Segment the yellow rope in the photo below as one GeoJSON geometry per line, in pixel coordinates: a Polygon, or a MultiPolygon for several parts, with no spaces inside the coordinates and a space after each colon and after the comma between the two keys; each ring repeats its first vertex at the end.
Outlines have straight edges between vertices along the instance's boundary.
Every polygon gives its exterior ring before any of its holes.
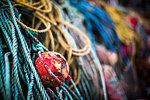
{"type": "Polygon", "coordinates": [[[50,28],[51,27],[50,23],[47,23],[46,27],[47,25],[46,29],[41,30],[37,30],[29,27],[24,24],[21,22],[16,18],[17,22],[24,27],[29,30],[34,32],[41,33],[47,32],[50,28]]]}
{"type": "MultiPolygon", "coordinates": [[[[44,9],[44,10],[43,9],[39,9],[40,8],[34,7],[33,5],[29,5],[29,3],[25,3],[25,2],[18,2],[18,1],[16,1],[18,3],[25,6],[31,9],[36,10],[36,11],[43,12],[43,13],[49,13],[52,9],[51,9],[51,3],[50,2],[47,2],[48,5],[49,7],[48,9],[44,9]]],[[[40,0],[43,1],[43,0],[40,0]]],[[[35,5],[35,4],[34,5],[35,5]]]]}
{"type": "MultiPolygon", "coordinates": [[[[75,84],[76,86],[79,82],[81,77],[80,73],[81,75],[81,69],[79,68],[74,67],[76,66],[72,66],[73,70],[73,75],[74,73],[73,78],[74,82],[75,80],[75,84]]],[[[73,85],[71,85],[70,88],[73,88],[73,85]]]]}
{"type": "Polygon", "coordinates": [[[91,43],[88,37],[80,30],[71,24],[67,22],[62,20],[62,15],[58,7],[50,1],[48,0],[41,0],[37,2],[32,1],[34,2],[25,1],[27,2],[16,2],[24,7],[28,9],[33,11],[33,16],[39,19],[39,21],[36,26],[34,20],[36,19],[34,18],[33,19],[32,28],[29,27],[24,24],[18,20],[16,21],[20,24],[27,29],[28,29],[31,31],[37,32],[39,33],[46,32],[46,38],[44,42],[44,44],[47,48],[51,47],[52,50],[58,51],[62,54],[65,54],[66,50],[68,54],[68,59],[67,59],[69,64],[71,64],[73,60],[72,55],[78,56],[82,56],[87,55],[90,51],[91,47],[91,43]],[[83,48],[79,49],[77,49],[71,48],[70,41],[64,32],[61,26],[63,25],[66,26],[74,30],[75,31],[80,34],[81,38],[85,41],[85,45],[83,48]],[[46,28],[47,29],[42,30],[38,30],[38,29],[42,24],[43,23],[46,28]],[[53,36],[53,31],[57,36],[57,38],[53,36]],[[35,29],[33,28],[35,25],[35,29]],[[55,44],[56,42],[56,46],[55,44]]]}
{"type": "Polygon", "coordinates": [[[116,28],[117,34],[122,43],[123,43],[128,46],[129,45],[133,42],[138,46],[136,46],[137,48],[135,49],[142,51],[140,50],[144,50],[144,42],[141,34],[139,34],[136,30],[129,26],[128,19],[127,19],[130,13],[131,12],[135,14],[138,19],[141,18],[141,21],[144,23],[146,23],[142,17],[141,17],[137,14],[131,10],[129,10],[129,14],[128,14],[120,9],[112,6],[107,5],[105,2],[101,2],[101,4],[111,17],[113,20],[115,24],[116,28]]]}

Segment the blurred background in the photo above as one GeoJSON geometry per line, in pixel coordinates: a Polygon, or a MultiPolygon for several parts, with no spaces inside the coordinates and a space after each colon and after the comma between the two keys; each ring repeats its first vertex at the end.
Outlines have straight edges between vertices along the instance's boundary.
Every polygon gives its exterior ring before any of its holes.
{"type": "MultiPolygon", "coordinates": [[[[130,100],[136,99],[138,98],[142,98],[149,99],[150,97],[150,0],[86,0],[100,7],[105,9],[106,8],[102,6],[100,2],[103,1],[105,1],[108,5],[115,6],[115,7],[120,6],[124,7],[124,11],[126,9],[130,10],[129,9],[133,11],[143,18],[146,22],[146,23],[142,25],[146,33],[147,41],[146,46],[148,49],[147,53],[143,56],[140,55],[140,53],[136,53],[135,56],[135,63],[137,75],[138,77],[140,90],[139,91],[136,95],[132,95],[135,93],[129,93],[133,90],[127,92],[129,99],[130,100]]],[[[130,87],[135,86],[131,84],[133,83],[129,83],[128,86],[130,87]]],[[[111,13],[109,12],[108,13],[111,17],[111,13]]],[[[138,52],[139,48],[138,47],[136,51],[138,52]]],[[[126,76],[129,77],[131,76],[126,76]]],[[[117,17],[116,18],[117,20],[117,17]]],[[[140,51],[141,53],[141,50],[140,51]]]]}

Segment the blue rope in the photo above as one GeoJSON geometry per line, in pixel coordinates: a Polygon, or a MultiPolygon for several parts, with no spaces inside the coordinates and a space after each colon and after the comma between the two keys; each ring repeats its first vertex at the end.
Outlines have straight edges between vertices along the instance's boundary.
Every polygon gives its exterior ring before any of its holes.
{"type": "Polygon", "coordinates": [[[120,42],[115,31],[115,27],[113,22],[107,13],[103,10],[87,2],[81,0],[77,2],[74,1],[76,0],[69,0],[70,3],[74,6],[81,12],[85,15],[87,25],[90,37],[92,42],[94,42],[94,46],[95,44],[94,39],[92,38],[94,38],[92,34],[93,34],[92,29],[98,30],[98,32],[104,39],[107,46],[110,50],[114,52],[116,51],[116,47],[114,46],[118,45],[117,49],[119,46],[120,48],[120,42]],[[114,45],[115,44],[117,45],[114,45]]]}
{"type": "Polygon", "coordinates": [[[112,20],[108,14],[103,10],[102,9],[95,6],[83,0],[77,0],[79,1],[73,0],[68,0],[72,5],[85,15],[85,18],[89,34],[89,37],[92,42],[93,47],[93,49],[94,47],[96,52],[96,47],[95,49],[96,43],[94,35],[93,30],[97,30],[98,32],[103,38],[106,44],[107,48],[113,52],[119,51],[121,54],[123,58],[123,59],[127,66],[134,79],[135,83],[138,83],[136,76],[134,74],[129,60],[125,54],[123,50],[122,46],[118,37],[115,30],[115,26],[112,20]]]}
{"type": "MultiPolygon", "coordinates": [[[[21,85],[19,80],[18,71],[18,67],[17,69],[18,65],[19,61],[18,63],[17,51],[18,45],[17,40],[15,34],[15,30],[13,25],[9,20],[9,22],[12,27],[12,33],[11,31],[13,38],[12,43],[13,49],[12,47],[13,52],[12,50],[13,60],[13,68],[12,69],[14,73],[14,77],[15,81],[13,81],[17,83],[17,87],[22,98],[25,99],[25,98],[22,91],[21,85]]],[[[15,83],[14,82],[14,84],[15,84],[15,83]]]]}
{"type": "Polygon", "coordinates": [[[59,99],[55,93],[49,88],[46,90],[53,96],[53,100],[54,98],[59,100],[59,99]]]}
{"type": "Polygon", "coordinates": [[[8,56],[12,53],[10,52],[9,52],[5,54],[5,75],[6,75],[5,79],[6,77],[5,82],[6,95],[6,99],[9,100],[11,99],[11,94],[10,81],[10,69],[9,60],[8,56]]]}
{"type": "Polygon", "coordinates": [[[68,96],[70,100],[73,100],[72,96],[70,94],[67,90],[67,89],[62,86],[59,87],[61,88],[65,91],[62,92],[65,92],[68,96]]]}
{"type": "Polygon", "coordinates": [[[3,52],[2,45],[1,36],[0,39],[0,86],[1,94],[2,94],[4,99],[6,99],[6,95],[4,83],[5,78],[5,74],[4,71],[5,73],[4,68],[4,63],[3,52]]]}
{"type": "Polygon", "coordinates": [[[59,100],[64,100],[62,99],[61,94],[62,93],[62,89],[60,90],[60,92],[58,90],[56,87],[55,90],[58,96],[59,100]],[[60,94],[59,93],[60,93],[60,94]]]}
{"type": "Polygon", "coordinates": [[[34,82],[34,77],[32,73],[30,75],[30,83],[28,89],[27,100],[33,100],[34,99],[33,96],[32,90],[34,82]]]}
{"type": "MultiPolygon", "coordinates": [[[[5,61],[4,63],[3,52],[3,47],[1,41],[1,36],[0,39],[0,64],[1,62],[0,69],[0,90],[4,99],[9,99],[9,100],[13,99],[15,100],[26,99],[30,100],[31,99],[46,100],[50,100],[53,95],[55,95],[56,99],[62,99],[62,97],[58,94],[61,92],[57,91],[56,90],[57,94],[58,95],[54,94],[53,89],[51,92],[43,87],[42,83],[37,72],[33,63],[35,59],[36,53],[40,52],[49,51],[45,46],[43,46],[41,42],[37,39],[35,35],[39,35],[37,33],[29,31],[22,26],[17,23],[16,18],[20,20],[21,22],[21,14],[19,14],[17,9],[13,9],[12,5],[10,1],[11,0],[7,0],[9,5],[5,5],[4,3],[0,1],[0,5],[2,5],[2,9],[0,9],[0,27],[3,33],[2,33],[2,37],[3,35],[6,46],[7,52],[8,53],[4,52],[5,56],[5,61]],[[8,59],[11,55],[12,59],[8,59]],[[29,37],[33,38],[31,39],[27,38],[29,37]],[[26,91],[28,93],[23,93],[26,91]],[[30,43],[31,45],[28,44],[30,43]],[[8,61],[11,60],[13,61],[8,61]]],[[[60,82],[63,89],[61,89],[62,93],[63,91],[62,96],[64,96],[66,100],[68,99],[68,96],[71,100],[74,96],[76,99],[80,99],[83,100],[79,91],[72,79],[71,81],[76,91],[76,93],[71,90],[69,86],[65,83],[62,83],[53,73],[52,75],[60,82]]]]}
{"type": "Polygon", "coordinates": [[[48,99],[49,99],[48,95],[45,90],[41,82],[41,80],[40,80],[36,70],[33,64],[30,56],[27,51],[28,51],[28,48],[25,47],[25,39],[23,37],[19,28],[16,20],[14,11],[10,1],[8,0],[7,0],[10,7],[11,12],[14,24],[15,24],[16,29],[18,33],[19,38],[21,41],[22,47],[25,53],[25,55],[26,59],[32,70],[36,80],[38,86],[42,94],[43,99],[47,100],[48,99]]]}

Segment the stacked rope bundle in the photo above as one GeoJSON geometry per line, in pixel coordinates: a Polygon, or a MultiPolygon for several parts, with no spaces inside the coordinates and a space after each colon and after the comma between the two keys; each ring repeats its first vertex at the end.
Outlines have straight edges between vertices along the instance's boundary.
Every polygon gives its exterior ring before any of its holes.
{"type": "MultiPolygon", "coordinates": [[[[104,80],[102,69],[101,63],[100,62],[94,51],[94,48],[91,48],[91,52],[87,55],[78,59],[76,63],[78,63],[81,67],[81,73],[82,73],[80,78],[80,82],[78,84],[80,90],[84,97],[84,98],[89,99],[102,99],[103,97],[102,95],[104,94],[104,99],[107,99],[106,90],[104,80]],[[95,93],[97,95],[92,95],[95,93]],[[91,91],[90,88],[93,88],[91,91]],[[102,90],[101,88],[102,86],[102,90]]],[[[65,11],[65,13],[63,13],[63,16],[65,16],[65,20],[69,20],[68,21],[73,23],[76,26],[82,30],[86,33],[89,33],[86,30],[84,24],[83,26],[84,16],[74,8],[66,1],[61,1],[61,6],[65,11]]],[[[69,31],[76,42],[77,44],[75,45],[79,48],[85,45],[85,43],[82,38],[76,32],[72,30],[69,30],[69,31]]]]}
{"type": "MultiPolygon", "coordinates": [[[[37,10],[33,12],[33,15],[39,19],[40,21],[37,25],[39,25],[35,27],[38,28],[39,28],[41,24],[40,25],[41,21],[46,27],[47,26],[46,22],[50,23],[51,25],[51,29],[46,32],[49,34],[47,34],[45,42],[45,46],[48,48],[50,46],[49,43],[51,39],[51,49],[56,51],[59,46],[59,44],[63,47],[63,49],[67,50],[68,52],[72,52],[72,54],[77,56],[81,56],[85,55],[89,53],[91,43],[90,42],[86,35],[78,29],[76,28],[72,25],[62,20],[62,16],[61,13],[55,4],[50,1],[46,0],[47,1],[42,0],[38,2],[38,3],[36,2],[31,3],[26,1],[27,2],[17,2],[22,5],[23,5],[28,9],[35,10],[37,10]],[[69,40],[66,37],[62,29],[61,28],[62,25],[64,25],[73,29],[79,33],[85,38],[86,44],[82,49],[76,50],[72,48],[70,48],[69,40]],[[51,32],[55,32],[57,36],[59,42],[58,41],[57,45],[55,49],[55,42],[54,38],[52,34],[54,34],[51,32]],[[46,11],[44,10],[43,12],[43,8],[47,9],[46,10],[46,11]],[[38,11],[37,9],[38,7],[38,11]],[[49,10],[50,9],[52,10],[49,10]],[[65,39],[67,40],[64,40],[65,39]]],[[[18,21],[21,25],[25,26],[26,25],[22,24],[18,21]]],[[[28,29],[30,29],[29,27],[28,29]]]]}
{"type": "Polygon", "coordinates": [[[89,33],[89,38],[90,36],[91,41],[93,41],[93,45],[95,49],[96,47],[95,48],[96,44],[96,39],[101,42],[101,41],[101,40],[105,40],[103,41],[102,42],[102,44],[106,44],[107,48],[112,52],[120,52],[124,61],[128,67],[131,71],[132,74],[131,66],[130,63],[128,59],[124,53],[122,49],[122,47],[119,39],[116,32],[114,24],[111,18],[110,17],[104,10],[97,7],[89,3],[82,0],[78,0],[80,1],[70,1],[70,3],[74,6],[81,12],[85,15],[87,28],[89,33]],[[97,38],[96,37],[102,37],[102,39],[97,38]],[[94,37],[94,32],[96,36],[94,37]],[[99,34],[96,34],[97,33],[99,34]]]}
{"type": "MultiPolygon", "coordinates": [[[[81,93],[85,99],[99,99],[104,97],[102,95],[104,92],[105,96],[106,97],[107,97],[105,91],[105,86],[102,71],[101,65],[93,49],[94,48],[92,48],[90,53],[87,55],[83,57],[78,58],[77,56],[75,62],[76,63],[71,64],[71,67],[73,71],[73,76],[74,76],[79,78],[73,78],[75,79],[75,83],[78,84],[79,89],[81,92],[81,93]],[[100,89],[101,87],[101,83],[103,84],[102,89],[103,87],[103,93],[102,90],[100,89]],[[75,68],[74,64],[77,63],[75,68]],[[96,96],[92,94],[94,94],[95,92],[96,96]],[[90,88],[93,88],[91,91],[90,88]],[[79,66],[80,64],[80,67],[76,67],[79,66]],[[93,59],[92,61],[90,60],[93,59]]],[[[63,18],[69,22],[72,22],[74,25],[83,30],[86,30],[83,28],[85,28],[79,20],[82,20],[81,15],[79,12],[77,15],[75,9],[68,4],[68,2],[64,1],[64,4],[61,4],[61,7],[57,4],[63,16],[63,18]],[[66,13],[63,12],[63,10],[64,8],[66,13]],[[68,18],[67,16],[66,14],[68,14],[68,18]],[[77,21],[76,19],[78,19],[78,23],[77,21]],[[63,9],[61,8],[62,6],[63,8],[63,9]],[[70,17],[70,21],[69,19],[70,17]]],[[[84,46],[85,44],[84,39],[76,32],[67,28],[63,27],[63,29],[67,37],[73,41],[70,43],[73,48],[80,48],[84,46]]],[[[87,33],[86,31],[83,32],[87,33]]]]}
{"type": "Polygon", "coordinates": [[[131,62],[132,68],[133,66],[133,71],[137,78],[136,66],[134,65],[135,63],[135,57],[136,55],[145,56],[147,55],[147,37],[145,32],[143,28],[143,26],[147,25],[144,18],[141,17],[133,11],[131,10],[126,9],[122,7],[116,7],[110,6],[103,2],[101,2],[101,4],[104,8],[110,15],[114,21],[116,26],[117,33],[119,37],[119,38],[124,45],[124,50],[126,53],[131,62]],[[123,29],[125,30],[122,30],[123,29]]]}
{"type": "MultiPolygon", "coordinates": [[[[71,25],[59,19],[58,21],[54,23],[51,21],[47,21],[52,23],[46,23],[45,19],[40,18],[38,17],[40,21],[39,23],[43,23],[46,27],[47,28],[43,30],[39,30],[32,28],[31,28],[22,23],[21,19],[21,15],[15,7],[14,9],[10,1],[8,0],[8,5],[0,1],[2,9],[0,11],[1,16],[0,24],[2,32],[1,33],[1,39],[0,44],[1,48],[1,67],[0,72],[1,84],[0,82],[2,97],[5,99],[11,99],[12,97],[15,99],[43,99],[45,100],[53,98],[58,99],[67,98],[71,99],[75,98],[78,99],[82,99],[82,98],[75,84],[72,79],[69,79],[76,91],[76,93],[72,91],[66,83],[70,83],[68,81],[65,83],[61,82],[47,67],[45,69],[47,70],[48,74],[52,76],[52,77],[61,85],[53,89],[48,87],[43,87],[43,85],[35,68],[34,63],[36,56],[42,52],[47,51],[49,50],[44,46],[42,44],[36,37],[37,37],[37,32],[39,33],[48,32],[48,34],[52,36],[51,37],[50,39],[52,44],[54,43],[54,40],[51,33],[51,29],[55,32],[62,47],[64,46],[65,50],[69,51],[68,62],[71,57],[70,57],[72,54],[78,56],[85,55],[89,52],[90,48],[90,42],[86,35],[78,29],[71,25]],[[63,34],[65,39],[66,39],[66,37],[64,33],[61,28],[59,22],[64,24],[74,29],[82,35],[84,39],[87,43],[87,45],[85,45],[83,49],[76,50],[70,47],[69,40],[67,44],[61,35],[60,32],[63,34]],[[27,91],[24,87],[28,87],[27,91]]],[[[50,10],[46,10],[38,9],[36,13],[48,11],[50,10]]],[[[56,45],[52,45],[49,47],[56,50],[56,48],[52,47],[56,45]]],[[[54,4],[53,3],[53,7],[58,10],[54,4]]],[[[48,1],[46,1],[50,4],[52,2],[48,1]]],[[[36,9],[35,7],[30,7],[31,10],[31,8],[36,9]]],[[[51,15],[52,19],[55,17],[51,15]]],[[[14,5],[14,7],[18,6],[19,5],[14,5]]],[[[37,15],[34,12],[35,16],[37,15]]],[[[47,6],[51,7],[50,5],[47,6]]]]}
{"type": "MultiPolygon", "coordinates": [[[[128,66],[129,70],[132,75],[137,89],[137,85],[138,83],[137,78],[134,65],[133,66],[133,62],[130,63],[129,59],[128,59],[126,54],[125,54],[121,44],[119,40],[120,39],[122,43],[122,39],[122,37],[121,39],[119,33],[118,33],[118,29],[122,31],[123,33],[124,29],[123,31],[124,28],[120,28],[121,26],[120,24],[115,30],[115,27],[112,20],[110,19],[109,15],[105,14],[107,13],[101,9],[99,9],[93,5],[89,4],[90,3],[83,1],[85,0],[73,1],[75,0],[70,0],[70,3],[74,6],[81,12],[85,15],[85,18],[87,27],[89,34],[89,36],[93,42],[93,46],[97,45],[96,44],[94,34],[93,36],[94,31],[100,33],[103,38],[108,49],[112,51],[117,51],[119,57],[121,53],[121,56],[126,63],[126,66],[128,66]],[[95,13],[99,11],[101,13],[95,13]],[[109,28],[112,31],[108,31],[109,28]],[[114,49],[114,47],[117,47],[117,49],[114,49]],[[101,31],[100,29],[103,27],[103,28],[101,31]],[[111,45],[107,45],[109,44],[109,41],[111,45]],[[116,44],[113,44],[113,42],[116,43],[116,44]],[[109,24],[107,24],[107,20],[108,22],[109,24]],[[118,39],[117,34],[119,37],[118,39]],[[117,32],[114,31],[117,30],[117,32]],[[118,46],[116,46],[117,43],[118,46]],[[100,20],[95,20],[98,19],[100,20]],[[98,23],[100,24],[95,24],[98,23]],[[103,19],[104,18],[106,19],[103,19]],[[102,23],[104,24],[101,24],[102,23]],[[101,25],[103,26],[100,26],[101,25]],[[98,27],[100,28],[97,28],[98,27]],[[107,36],[104,36],[105,35],[107,36]]],[[[125,39],[123,35],[123,39],[126,41],[123,41],[123,43],[124,43],[128,45],[131,43],[132,43],[133,48],[136,48],[133,42],[135,38],[136,41],[143,41],[141,34],[134,34],[134,30],[133,29],[133,34],[127,33],[125,33],[131,35],[129,36],[122,34],[126,36],[126,39],[125,39]],[[133,39],[130,39],[131,38],[133,39]]],[[[122,20],[120,17],[120,15],[113,17],[114,18],[118,21],[118,24],[122,23],[117,19],[120,18],[122,20]]],[[[122,75],[120,76],[121,73],[117,73],[120,77],[120,78],[124,79],[122,75]]],[[[110,14],[110,16],[114,16],[111,13],[113,13],[113,10],[110,14]]],[[[126,26],[126,25],[123,21],[122,25],[126,26]]],[[[107,5],[105,6],[104,4],[103,8],[107,7],[107,5]]],[[[133,61],[134,57],[131,57],[132,60],[131,61],[133,61]]],[[[119,59],[120,62],[123,59],[119,59]]],[[[122,70],[124,68],[118,68],[122,70]]],[[[113,18],[114,22],[117,22],[114,20],[113,18]]],[[[123,65],[119,65],[119,67],[121,66],[123,65]]],[[[118,14],[117,11],[116,14],[118,14]]],[[[134,50],[133,53],[134,55],[134,50]]],[[[115,24],[116,26],[116,23],[115,24]]],[[[122,73],[123,75],[123,72],[122,73]]]]}
{"type": "MultiPolygon", "coordinates": [[[[102,2],[98,2],[92,1],[90,2],[93,3],[106,11],[110,16],[114,22],[114,23],[116,27],[117,34],[121,43],[123,46],[123,50],[125,53],[125,54],[129,59],[131,63],[133,71],[133,75],[136,83],[137,84],[138,80],[137,82],[136,68],[137,66],[133,65],[135,64],[135,56],[138,55],[145,57],[146,57],[147,53],[147,37],[145,32],[143,28],[143,26],[146,26],[147,24],[146,20],[136,13],[134,11],[118,6],[117,7],[111,6],[101,1],[102,2]]],[[[137,90],[137,86],[133,89],[136,90],[137,90]]],[[[120,73],[117,74],[120,75],[120,73]]]]}
{"type": "MultiPolygon", "coordinates": [[[[65,4],[61,6],[64,6],[62,7],[66,6],[65,9],[65,11],[69,11],[66,13],[69,15],[69,19],[70,18],[72,23],[75,23],[75,25],[80,27],[80,28],[86,30],[84,28],[86,27],[84,26],[81,27],[82,24],[83,24],[84,18],[79,16],[81,16],[81,14],[72,8],[67,4],[65,4]],[[78,23],[75,22],[78,20],[78,23]],[[70,11],[71,13],[72,14],[69,13],[70,11]]],[[[93,67],[91,68],[93,69],[95,65],[96,70],[99,71],[98,69],[100,69],[101,82],[102,82],[104,97],[104,99],[107,99],[107,97],[105,85],[104,81],[103,72],[101,70],[102,70],[102,66],[101,65],[98,60],[97,59],[99,58],[95,57],[98,55],[94,52],[96,48],[95,47],[96,45],[94,41],[92,42],[94,45],[92,49],[93,49],[93,53],[92,51],[90,55],[88,55],[87,54],[87,58],[88,60],[88,56],[91,57],[92,57],[93,55],[94,59],[92,62],[93,67]],[[100,64],[99,67],[98,65],[97,67],[98,63],[100,64]]],[[[86,63],[84,64],[87,66],[89,65],[87,63],[89,62],[91,61],[89,61],[86,63]]],[[[79,42],[79,46],[82,46],[80,44],[82,43],[78,40],[79,42]]],[[[83,61],[86,62],[86,57],[85,59],[84,57],[83,61]]],[[[88,71],[88,72],[90,76],[90,71],[88,71]]],[[[96,83],[95,79],[93,79],[95,83],[96,83]]],[[[85,20],[86,18],[88,16],[85,16],[85,20]]],[[[74,34],[72,35],[75,37],[76,37],[74,34]]],[[[94,71],[94,74],[96,77],[95,73],[94,71]]],[[[90,38],[92,37],[90,36],[89,36],[90,38]]],[[[91,75],[92,77],[94,76],[92,75],[91,75]]],[[[87,28],[89,28],[88,26],[87,28]]],[[[87,35],[89,35],[88,33],[87,35]]],[[[79,2],[80,4],[80,1],[79,2]]],[[[78,6],[78,3],[77,4],[78,6]]],[[[101,62],[101,59],[100,60],[101,62]]]]}
{"type": "MultiPolygon", "coordinates": [[[[0,53],[5,55],[1,55],[2,64],[1,62],[1,70],[3,73],[2,81],[4,81],[0,84],[4,83],[2,87],[3,87],[5,91],[2,91],[7,94],[3,95],[4,99],[11,99],[11,97],[12,95],[14,99],[17,99],[19,97],[23,99],[25,99],[22,88],[20,80],[23,80],[26,84],[23,85],[27,86],[26,85],[28,86],[28,90],[27,97],[28,99],[33,98],[33,94],[32,90],[34,87],[34,91],[37,91],[35,95],[35,99],[38,95],[39,98],[42,97],[46,99],[48,99],[48,96],[42,84],[34,67],[33,61],[32,61],[30,53],[31,51],[31,46],[29,47],[26,40],[25,39],[24,35],[29,35],[33,36],[34,33],[29,32],[31,31],[25,30],[24,30],[27,34],[26,34],[23,35],[16,21],[16,17],[10,1],[8,1],[10,8],[5,8],[1,9],[1,24],[0,22],[2,32],[0,37],[5,39],[2,43],[6,45],[7,45],[8,50],[2,53],[0,53]],[[36,85],[33,85],[34,81],[35,79],[37,83],[34,84],[36,85]],[[12,59],[9,58],[13,57],[12,58],[12,59]],[[18,41],[17,39],[18,36],[18,41]],[[23,58],[20,57],[22,56],[23,58]],[[10,13],[11,11],[11,15],[10,13]],[[11,60],[11,64],[10,62],[11,60]]],[[[7,6],[6,5],[1,2],[2,7],[3,6],[7,6]]],[[[18,18],[21,15],[17,15],[18,18]]]]}
{"type": "Polygon", "coordinates": [[[92,44],[96,45],[93,33],[92,32],[92,27],[95,31],[99,31],[98,32],[103,38],[107,46],[110,50],[114,52],[118,47],[119,49],[120,43],[119,45],[119,40],[115,32],[115,27],[112,20],[111,19],[106,12],[101,9],[100,9],[89,3],[81,0],[82,1],[77,1],[79,2],[72,0],[74,1],[70,1],[71,3],[72,4],[80,11],[86,16],[86,20],[85,18],[87,24],[89,35],[91,39],[94,43],[92,44]],[[93,25],[95,26],[90,25],[92,24],[87,22],[90,22],[93,21],[93,25]],[[110,25],[108,24],[109,22],[110,24],[110,25]],[[95,14],[92,14],[93,13],[95,14]],[[95,16],[96,15],[98,16],[95,16]]]}

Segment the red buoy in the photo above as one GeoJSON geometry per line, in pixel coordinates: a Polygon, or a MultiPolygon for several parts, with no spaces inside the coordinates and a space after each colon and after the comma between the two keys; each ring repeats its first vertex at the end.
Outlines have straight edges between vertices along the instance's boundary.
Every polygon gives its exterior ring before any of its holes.
{"type": "Polygon", "coordinates": [[[44,85],[47,86],[56,87],[60,85],[60,83],[58,83],[56,79],[51,75],[49,73],[47,69],[50,69],[53,73],[60,81],[65,82],[65,80],[68,76],[69,72],[69,68],[68,64],[66,60],[61,54],[54,52],[45,52],[41,54],[42,55],[38,57],[35,61],[35,66],[38,73],[44,85]]]}

